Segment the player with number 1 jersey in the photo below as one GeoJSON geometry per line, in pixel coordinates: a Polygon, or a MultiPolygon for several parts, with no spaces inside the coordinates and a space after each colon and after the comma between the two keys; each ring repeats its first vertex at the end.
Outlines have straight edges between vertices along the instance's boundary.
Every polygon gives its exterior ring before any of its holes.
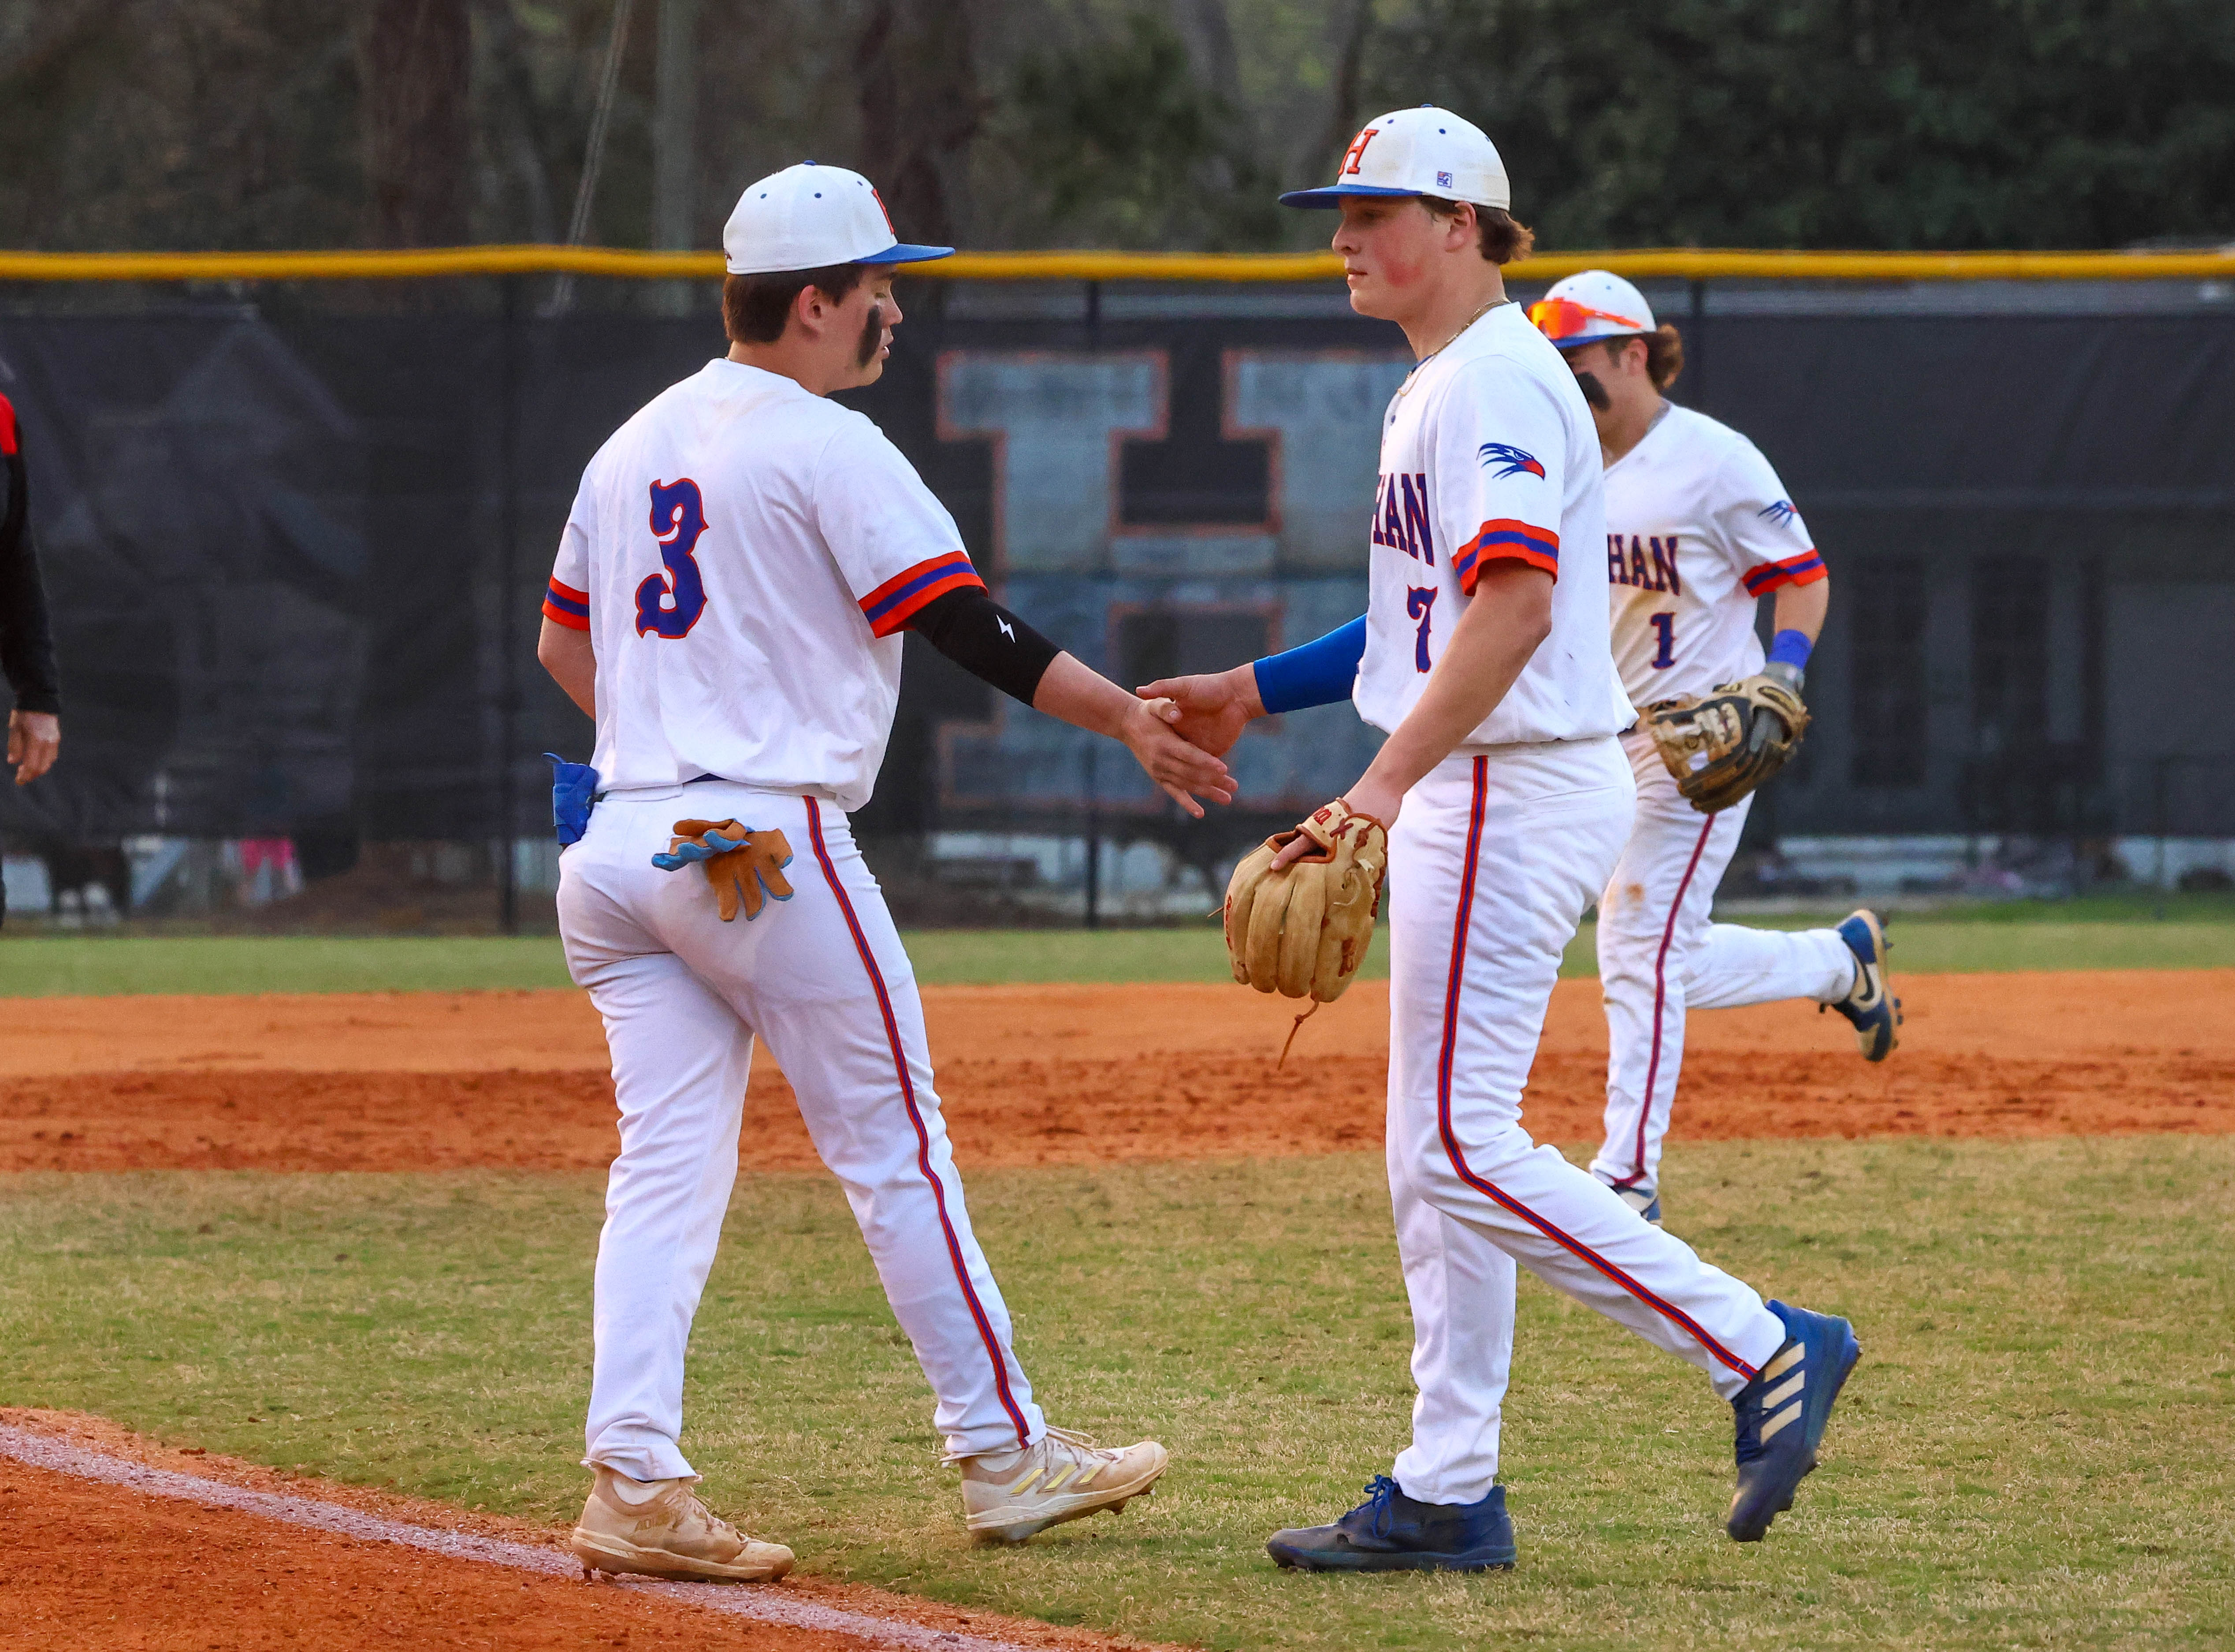
{"type": "MultiPolygon", "coordinates": [[[[1642,708],[1681,696],[1699,696],[1766,670],[1796,694],[1828,604],[1829,573],[1802,520],[1766,457],[1742,434],[1662,396],[1681,367],[1681,342],[1674,327],[1658,326],[1637,288],[1609,272],[1592,270],[1556,283],[1531,316],[1564,356],[1592,408],[1605,456],[1606,560],[1613,654],[1629,698],[1642,708]],[[1759,598],[1775,596],[1777,635],[1767,659],[1754,629],[1759,598]]],[[[1836,928],[1779,933],[1709,921],[1716,886],[1738,846],[1753,797],[1703,816],[1683,799],[1648,734],[1640,728],[1624,737],[1640,798],[1631,836],[1600,901],[1597,947],[1610,1039],[1604,1143],[1591,1168],[1652,1222],[1662,1216],[1657,1171],[1681,1066],[1687,1010],[1802,998],[1837,1009],[1852,1023],[1867,1059],[1880,1060],[1893,1048],[1899,1016],[1884,983],[1883,932],[1874,914],[1859,911],[1836,928]]]]}

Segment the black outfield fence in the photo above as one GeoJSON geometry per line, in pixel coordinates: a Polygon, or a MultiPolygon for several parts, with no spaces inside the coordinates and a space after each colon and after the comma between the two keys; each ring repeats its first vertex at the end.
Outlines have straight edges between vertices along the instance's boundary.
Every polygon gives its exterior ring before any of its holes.
{"type": "MultiPolygon", "coordinates": [[[[549,279],[520,272],[326,289],[297,284],[0,286],[0,387],[19,409],[65,680],[65,759],[50,777],[0,796],[11,908],[88,914],[245,910],[268,922],[394,928],[548,921],[547,750],[587,758],[590,730],[533,661],[539,594],[582,463],[620,419],[723,348],[712,286],[587,282],[571,312],[548,314],[549,279]]],[[[2235,837],[2235,732],[2206,714],[2235,688],[2235,301],[2222,273],[2133,280],[1654,279],[1647,296],[1688,335],[1679,397],[1746,430],[1775,462],[1834,572],[1832,617],[1809,675],[1816,727],[1755,815],[1757,847],[1911,841],[1950,845],[1899,875],[1909,883],[2207,875],[2235,837]]],[[[1318,634],[1360,613],[1380,410],[1408,364],[1394,329],[1353,317],[1332,283],[1077,279],[904,284],[908,315],[884,381],[857,396],[954,512],[974,558],[1021,613],[1120,682],[1218,666],[1318,634]]],[[[1236,751],[1243,800],[1198,826],[1160,800],[1124,754],[998,698],[910,639],[902,710],[875,799],[856,820],[905,913],[927,922],[1200,913],[1239,848],[1353,778],[1373,740],[1344,706],[1271,720],[1236,751]]]]}

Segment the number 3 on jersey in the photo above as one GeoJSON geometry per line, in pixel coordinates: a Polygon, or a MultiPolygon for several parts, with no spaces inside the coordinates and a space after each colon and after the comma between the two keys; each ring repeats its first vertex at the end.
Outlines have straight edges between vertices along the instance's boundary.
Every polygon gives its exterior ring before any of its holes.
{"type": "Polygon", "coordinates": [[[654,480],[650,488],[650,527],[661,548],[663,573],[648,576],[637,587],[637,634],[655,633],[666,640],[685,638],[703,613],[708,601],[694,554],[697,542],[707,528],[698,484],[686,477],[669,485],[654,480]]]}
{"type": "Polygon", "coordinates": [[[1422,673],[1429,672],[1432,664],[1429,645],[1432,605],[1438,593],[1437,588],[1408,588],[1406,608],[1407,615],[1419,622],[1416,638],[1416,669],[1422,673]]]}

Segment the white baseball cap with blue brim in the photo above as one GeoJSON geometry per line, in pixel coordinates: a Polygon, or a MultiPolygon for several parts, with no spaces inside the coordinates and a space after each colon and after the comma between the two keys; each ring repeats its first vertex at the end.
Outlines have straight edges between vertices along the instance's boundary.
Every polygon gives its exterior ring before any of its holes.
{"type": "Polygon", "coordinates": [[[1350,197],[1433,197],[1504,209],[1511,207],[1510,184],[1500,157],[1487,135],[1475,125],[1437,106],[1426,105],[1380,116],[1361,130],[1346,151],[1332,187],[1282,193],[1280,203],[1299,208],[1335,208],[1350,197]]]}
{"type": "Polygon", "coordinates": [[[805,161],[762,179],[745,189],[724,226],[723,242],[727,272],[741,275],[799,272],[849,264],[897,265],[951,257],[954,248],[899,242],[876,189],[857,172],[805,161]]]}

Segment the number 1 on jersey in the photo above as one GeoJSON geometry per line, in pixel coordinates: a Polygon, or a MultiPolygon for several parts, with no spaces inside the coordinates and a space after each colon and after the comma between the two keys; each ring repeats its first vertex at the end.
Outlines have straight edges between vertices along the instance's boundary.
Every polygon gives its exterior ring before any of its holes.
{"type": "Polygon", "coordinates": [[[1649,615],[1649,621],[1657,633],[1658,642],[1655,653],[1649,665],[1655,669],[1665,669],[1673,666],[1673,612],[1662,612],[1649,615]]]}
{"type": "Polygon", "coordinates": [[[698,484],[685,476],[671,485],[654,481],[650,487],[650,527],[659,545],[664,573],[647,576],[636,590],[637,634],[655,633],[667,640],[686,637],[708,603],[700,573],[695,560],[695,546],[707,527],[698,484]]]}
{"type": "Polygon", "coordinates": [[[1408,616],[1419,621],[1416,639],[1416,668],[1421,674],[1429,672],[1432,665],[1429,646],[1432,611],[1438,592],[1436,588],[1408,588],[1406,609],[1408,616]]]}

